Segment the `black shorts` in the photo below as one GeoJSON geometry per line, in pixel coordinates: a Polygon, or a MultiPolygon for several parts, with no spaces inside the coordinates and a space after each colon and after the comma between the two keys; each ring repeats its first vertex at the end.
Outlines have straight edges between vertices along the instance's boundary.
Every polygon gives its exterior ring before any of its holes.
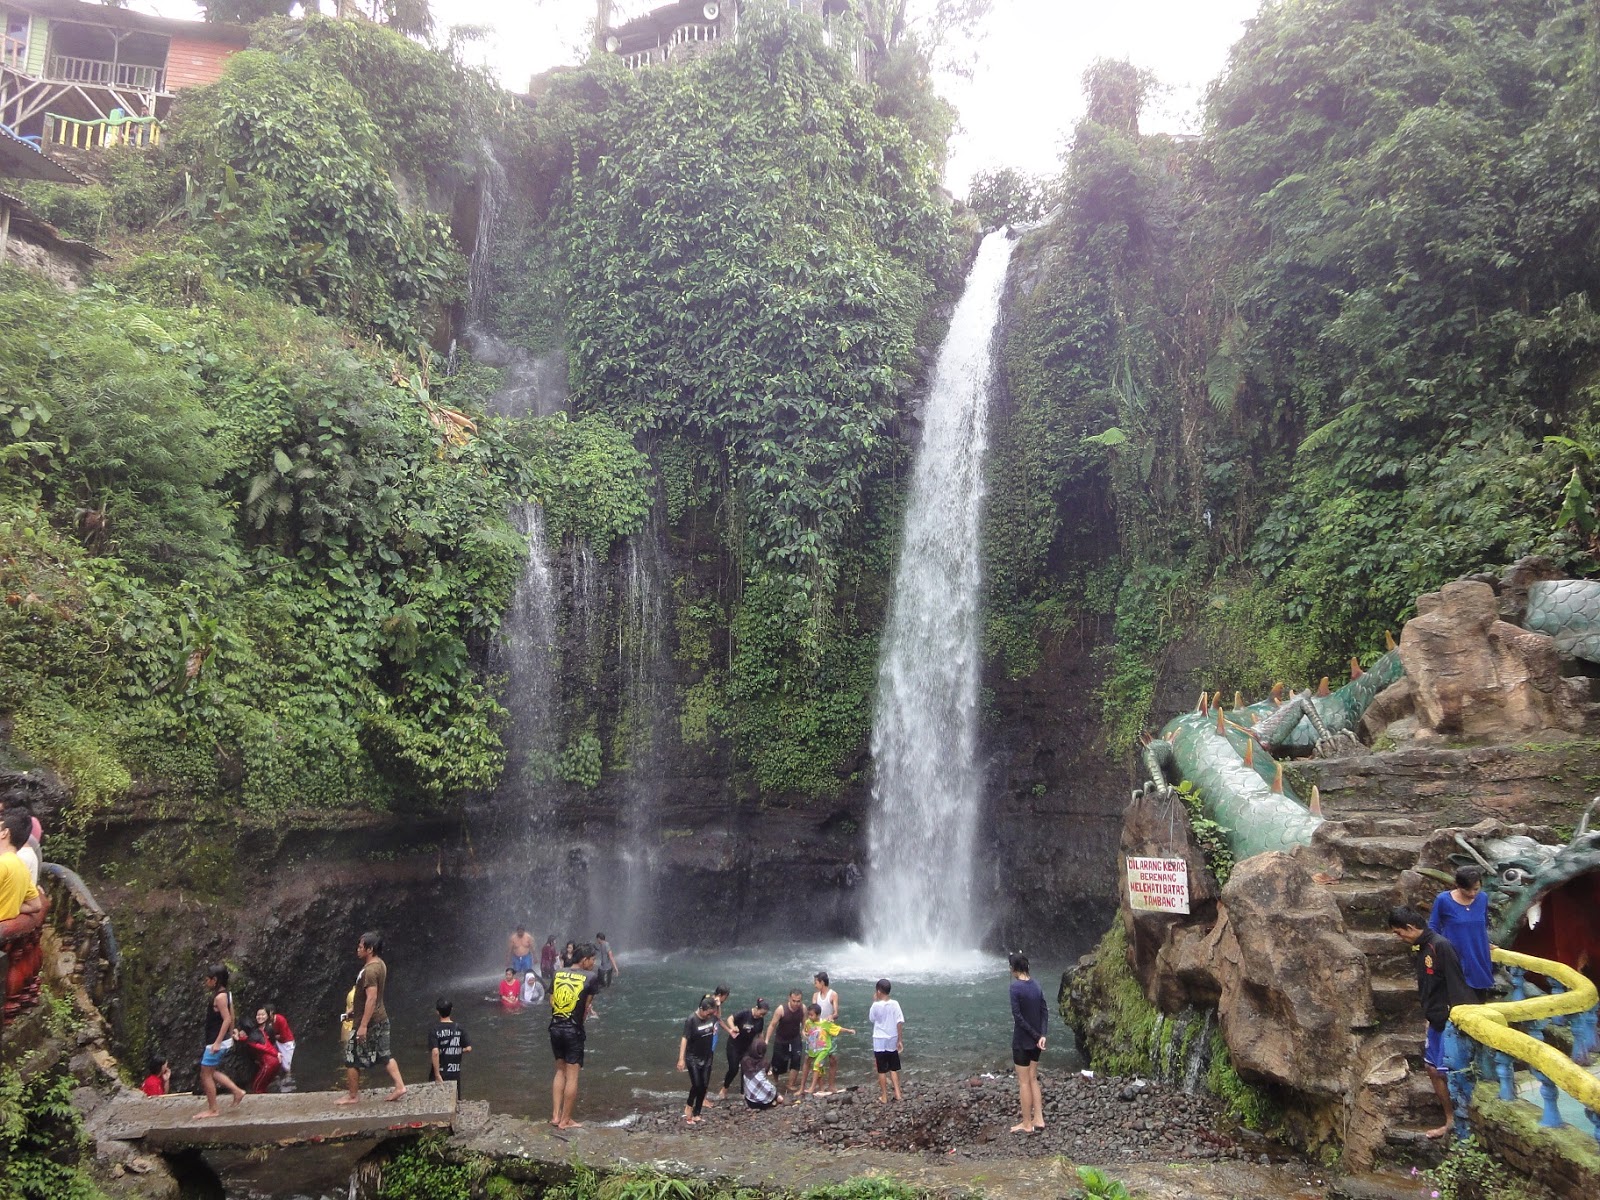
{"type": "Polygon", "coordinates": [[[597,970],[598,983],[601,988],[609,987],[614,977],[614,970],[597,970]]]}
{"type": "Polygon", "coordinates": [[[875,1050],[874,1057],[877,1073],[882,1074],[901,1071],[900,1051],[896,1050],[879,1051],[875,1050]]]}
{"type": "Polygon", "coordinates": [[[552,1025],[549,1030],[550,1042],[553,1055],[556,1061],[582,1067],[584,1059],[585,1033],[581,1028],[568,1025],[552,1025]]]}
{"type": "Polygon", "coordinates": [[[1024,1047],[1013,1045],[1013,1064],[1020,1067],[1039,1062],[1042,1051],[1037,1047],[1024,1047]]]}
{"type": "Polygon", "coordinates": [[[788,1042],[778,1041],[773,1043],[772,1052],[772,1072],[775,1077],[801,1070],[805,1057],[802,1041],[796,1040],[788,1042]]]}

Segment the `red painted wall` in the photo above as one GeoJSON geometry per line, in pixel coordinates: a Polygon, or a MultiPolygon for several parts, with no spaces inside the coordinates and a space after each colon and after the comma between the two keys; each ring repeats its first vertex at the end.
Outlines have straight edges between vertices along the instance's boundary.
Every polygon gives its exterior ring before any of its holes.
{"type": "Polygon", "coordinates": [[[1600,982],[1600,871],[1593,871],[1579,877],[1547,894],[1543,899],[1540,925],[1534,930],[1523,929],[1513,942],[1512,949],[1566,963],[1600,982]]]}
{"type": "Polygon", "coordinates": [[[238,48],[224,43],[174,35],[171,39],[167,58],[166,87],[169,92],[214,82],[221,76],[226,59],[236,52],[238,48]]]}

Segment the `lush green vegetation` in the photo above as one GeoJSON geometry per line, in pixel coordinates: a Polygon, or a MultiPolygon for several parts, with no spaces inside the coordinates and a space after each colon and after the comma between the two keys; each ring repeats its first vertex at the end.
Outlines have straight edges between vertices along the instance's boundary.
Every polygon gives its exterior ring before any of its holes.
{"type": "MultiPolygon", "coordinates": [[[[729,769],[769,797],[835,793],[870,726],[877,635],[904,453],[896,425],[938,289],[954,287],[957,258],[933,165],[941,148],[917,139],[911,116],[927,106],[926,80],[918,75],[870,88],[824,42],[819,24],[779,9],[751,9],[736,45],[670,70],[631,74],[609,60],[552,80],[518,138],[507,139],[506,165],[518,200],[503,212],[488,321],[503,339],[539,352],[566,335],[578,424],[607,420],[649,452],[673,537],[713,543],[729,567],[713,581],[691,567],[673,581],[678,660],[687,673],[677,724],[684,743],[730,749],[729,769]]],[[[631,714],[596,711],[592,686],[568,698],[566,777],[593,786],[587,764],[625,760],[631,714]]],[[[581,514],[550,515],[603,550],[581,514]]]]}
{"type": "Polygon", "coordinates": [[[1200,637],[1215,668],[1205,682],[1227,691],[1332,672],[1347,654],[1371,654],[1420,593],[1458,575],[1542,551],[1579,574],[1595,569],[1594,239],[1599,228],[1593,12],[1578,2],[1439,0],[1396,6],[1351,0],[1265,6],[1210,94],[1204,136],[1191,145],[1138,133],[1139,104],[1148,82],[1126,64],[1102,63],[1089,73],[1090,115],[1077,129],[1056,194],[1064,216],[1022,254],[1038,283],[1022,301],[1005,360],[1013,403],[995,465],[991,639],[1015,669],[1029,669],[1028,646],[1072,614],[1104,613],[1104,572],[1119,578],[1104,693],[1114,749],[1125,747],[1149,717],[1151,668],[1180,637],[1200,637]]]}
{"type": "MultiPolygon", "coordinates": [[[[660,500],[676,530],[705,530],[731,568],[674,579],[679,660],[689,668],[678,728],[768,793],[830,794],[864,743],[903,451],[895,427],[934,295],[954,285],[956,255],[933,169],[940,151],[909,131],[940,126],[924,72],[893,71],[878,88],[858,83],[812,21],[778,11],[751,14],[738,45],[678,70],[632,75],[606,60],[553,80],[530,110],[444,55],[364,22],[267,20],[217,84],[186,94],[159,153],[110,155],[90,188],[31,186],[28,200],[53,221],[114,251],[100,282],[71,296],[12,272],[0,278],[0,323],[11,351],[0,366],[0,584],[0,702],[18,749],[63,770],[86,813],[140,785],[190,801],[271,810],[300,806],[432,804],[497,782],[504,715],[483,666],[525,556],[507,512],[527,497],[544,505],[546,537],[608,561],[660,500]],[[488,289],[475,308],[513,345],[571,353],[575,417],[483,419],[503,373],[475,362],[445,379],[439,352],[467,279],[448,215],[506,164],[488,289]]],[[[628,632],[592,628],[540,773],[588,789],[627,763],[638,713],[611,711],[597,656],[628,632]]]]}
{"type": "MultiPolygon", "coordinates": [[[[515,1158],[505,1165],[485,1156],[454,1153],[444,1136],[426,1135],[410,1144],[384,1164],[379,1196],[384,1200],[531,1200],[536,1197],[546,1200],[755,1200],[778,1193],[765,1189],[732,1187],[647,1169],[601,1173],[580,1160],[573,1160],[569,1176],[557,1184],[543,1178],[523,1180],[515,1158]]],[[[927,1192],[883,1176],[866,1175],[804,1191],[799,1200],[924,1200],[927,1192]]]]}
{"type": "MultiPolygon", "coordinates": [[[[88,1147],[81,1113],[71,1102],[76,1083],[64,1061],[41,1064],[36,1056],[47,1052],[40,1049],[0,1069],[0,1200],[104,1200],[84,1166],[88,1147]]],[[[78,1022],[67,999],[47,995],[29,1020],[45,1022],[53,1039],[49,1049],[55,1053],[77,1033],[78,1022]]]]}
{"type": "MultiPolygon", "coordinates": [[[[453,154],[472,131],[453,124],[494,108],[454,92],[464,75],[449,61],[374,27],[316,20],[263,32],[278,52],[239,54],[219,84],[188,95],[159,157],[114,159],[101,184],[80,191],[36,186],[29,199],[71,229],[100,237],[119,254],[103,281],[69,296],[12,270],[0,275],[0,462],[0,701],[18,748],[61,769],[75,787],[81,816],[142,780],[173,796],[258,808],[430,802],[494,782],[500,769],[499,708],[481,672],[481,654],[506,605],[525,550],[505,516],[513,499],[534,494],[559,511],[596,489],[591,457],[638,472],[601,423],[488,423],[464,437],[429,386],[432,353],[420,340],[458,289],[462,264],[440,216],[400,201],[405,155],[431,139],[453,154]],[[357,84],[340,72],[375,72],[397,91],[357,84]]],[[[638,497],[601,487],[611,506],[581,513],[587,535],[608,535],[638,497]]]]}

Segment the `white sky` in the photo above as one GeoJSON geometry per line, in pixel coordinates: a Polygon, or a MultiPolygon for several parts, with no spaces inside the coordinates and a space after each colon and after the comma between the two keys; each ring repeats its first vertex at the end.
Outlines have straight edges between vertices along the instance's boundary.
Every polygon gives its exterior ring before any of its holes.
{"type": "MultiPolygon", "coordinates": [[[[995,10],[977,44],[977,68],[971,80],[941,79],[939,88],[958,108],[961,127],[952,143],[947,186],[960,195],[973,171],[1007,165],[1038,174],[1057,169],[1062,142],[1084,110],[1080,77],[1096,58],[1124,58],[1153,71],[1172,91],[1155,101],[1143,124],[1147,131],[1186,132],[1198,128],[1198,104],[1205,85],[1222,71],[1229,46],[1241,35],[1242,25],[1266,0],[995,0],[995,10]]],[[[489,25],[495,31],[469,53],[489,65],[507,87],[522,91],[531,76],[554,65],[579,61],[593,0],[431,0],[440,31],[457,24],[489,25]]],[[[131,7],[172,17],[195,17],[199,9],[189,0],[135,0],[131,7]]],[[[614,8],[623,18],[648,10],[661,0],[618,0],[614,8]]]]}

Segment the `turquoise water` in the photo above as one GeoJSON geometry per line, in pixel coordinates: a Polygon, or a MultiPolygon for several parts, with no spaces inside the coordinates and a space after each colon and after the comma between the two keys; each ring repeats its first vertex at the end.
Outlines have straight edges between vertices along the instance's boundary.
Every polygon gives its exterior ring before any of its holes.
{"type": "MultiPolygon", "coordinates": [[[[725,1015],[747,1008],[759,994],[778,1005],[792,986],[810,1003],[814,970],[826,969],[843,1002],[840,1023],[859,1032],[839,1038],[839,1082],[869,1084],[875,1079],[867,1014],[876,978],[887,974],[906,1017],[903,1079],[1002,1072],[1010,1068],[1009,974],[1002,959],[971,952],[938,962],[894,961],[850,943],[805,947],[754,947],[716,954],[691,949],[663,955],[615,947],[622,970],[590,1019],[578,1119],[616,1120],[681,1099],[687,1084],[675,1068],[681,1026],[703,993],[724,982],[733,990],[725,1015]]],[[[497,1112],[547,1118],[552,1061],[547,1036],[547,1007],[505,1013],[494,998],[500,976],[492,960],[483,971],[448,980],[409,980],[397,970],[389,1002],[395,1054],[408,1080],[426,1078],[425,1037],[440,990],[454,1001],[456,1019],[467,1028],[474,1047],[463,1068],[463,1097],[489,1101],[497,1112]]],[[[294,1084],[303,1090],[337,1086],[339,1067],[336,1026],[301,1030],[294,1084]]],[[[1074,1066],[1070,1034],[1052,1014],[1052,1047],[1046,1066],[1074,1066]]],[[[1062,964],[1038,964],[1033,975],[1052,999],[1062,964]]],[[[714,1085],[720,1084],[726,1055],[720,1043],[714,1085]]],[[[382,1073],[372,1073],[368,1085],[380,1086],[382,1073]]]]}

